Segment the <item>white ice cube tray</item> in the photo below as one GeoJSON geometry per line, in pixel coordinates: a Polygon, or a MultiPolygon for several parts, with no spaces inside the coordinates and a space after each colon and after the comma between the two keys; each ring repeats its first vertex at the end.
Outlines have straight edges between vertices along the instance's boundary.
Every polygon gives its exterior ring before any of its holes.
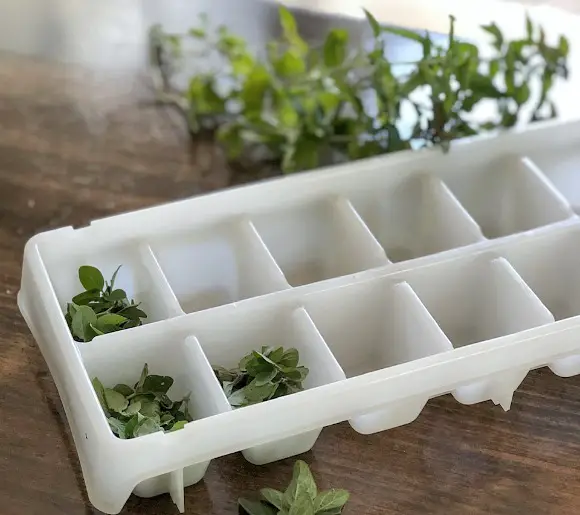
{"type": "Polygon", "coordinates": [[[513,393],[530,369],[546,366],[562,377],[580,374],[580,221],[561,192],[547,178],[561,156],[580,167],[580,122],[538,124],[526,130],[455,143],[447,156],[438,150],[401,153],[214,193],[149,209],[98,220],[83,228],[66,227],[34,236],[25,248],[19,305],[49,367],[60,394],[76,444],[90,500],[101,512],[118,513],[132,492],[144,497],[168,492],[181,511],[184,507],[184,488],[202,479],[210,460],[240,450],[251,463],[262,464],[303,453],[314,445],[323,427],[346,420],[360,433],[374,433],[412,422],[430,398],[450,393],[461,403],[470,404],[490,400],[508,410],[513,393]],[[145,361],[153,373],[173,376],[176,382],[169,393],[175,399],[191,391],[191,409],[196,419],[182,430],[121,441],[112,434],[90,382],[97,375],[105,385],[136,382],[145,361]],[[242,409],[231,409],[210,365],[234,366],[245,353],[263,345],[297,346],[303,364],[310,369],[305,391],[242,409]],[[76,277],[79,265],[97,265],[107,277],[122,263],[117,284],[141,302],[149,316],[145,326],[96,337],[91,343],[75,343],[62,316],[66,302],[82,289],[76,277]]]}

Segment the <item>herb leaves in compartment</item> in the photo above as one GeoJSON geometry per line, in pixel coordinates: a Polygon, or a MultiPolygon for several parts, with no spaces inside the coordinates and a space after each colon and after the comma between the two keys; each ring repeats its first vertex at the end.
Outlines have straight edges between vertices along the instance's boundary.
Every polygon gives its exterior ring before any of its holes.
{"type": "MultiPolygon", "coordinates": [[[[119,437],[124,425],[125,437],[136,440],[158,436],[168,438],[182,430],[187,430],[187,424],[224,412],[228,405],[222,401],[223,394],[216,382],[214,374],[196,338],[192,336],[182,339],[180,335],[173,335],[167,327],[148,328],[136,339],[128,332],[119,332],[101,341],[99,345],[81,345],[79,349],[88,377],[95,386],[97,398],[103,396],[104,412],[102,406],[96,406],[101,413],[89,411],[94,423],[109,410],[111,431],[119,437]],[[138,401],[142,405],[137,409],[138,401]],[[142,368],[147,363],[147,369],[142,368]]],[[[169,491],[171,482],[166,470],[141,482],[134,491],[137,495],[148,497],[169,491]]],[[[183,474],[185,487],[198,482],[205,474],[209,461],[196,463],[194,459],[192,464],[184,468],[183,474]]],[[[182,452],[191,452],[193,448],[184,448],[182,452]]]]}
{"type": "Polygon", "coordinates": [[[350,197],[354,207],[385,250],[388,258],[393,262],[404,261],[475,243],[484,239],[478,226],[439,178],[425,173],[407,174],[399,178],[392,177],[386,186],[353,193],[350,197]]]}
{"type": "Polygon", "coordinates": [[[180,233],[153,242],[151,248],[172,289],[185,312],[195,312],[289,288],[280,270],[250,223],[242,220],[238,222],[224,223],[214,227],[196,230],[189,233],[180,233]]]}
{"type": "MultiPolygon", "coordinates": [[[[244,406],[258,402],[276,402],[282,400],[277,394],[299,395],[313,388],[345,379],[344,373],[303,308],[273,307],[256,309],[240,308],[234,312],[229,313],[225,319],[223,313],[207,312],[204,317],[196,322],[195,332],[211,366],[217,371],[215,383],[224,385],[227,392],[221,391],[223,401],[232,409],[251,409],[244,406]],[[237,368],[251,370],[253,385],[248,393],[247,387],[237,389],[231,385],[241,375],[240,381],[248,382],[251,374],[239,373],[237,368]]],[[[247,460],[255,464],[263,464],[282,459],[308,451],[314,444],[323,428],[318,428],[290,437],[258,445],[242,451],[247,460]]]]}
{"type": "Polygon", "coordinates": [[[263,346],[260,350],[253,350],[241,359],[237,367],[229,370],[220,366],[213,368],[231,406],[236,407],[241,407],[280,397],[303,390],[302,382],[306,379],[309,369],[299,364],[299,352],[296,348],[270,347],[263,346]]]}
{"type": "Polygon", "coordinates": [[[321,200],[258,215],[251,217],[257,230],[292,286],[298,286],[354,273],[388,264],[384,251],[346,199],[342,198],[321,199],[321,200]]]}
{"type": "Polygon", "coordinates": [[[74,296],[71,302],[67,303],[65,318],[74,339],[80,342],[89,342],[96,336],[121,330],[139,326],[147,315],[134,300],[127,299],[127,293],[121,288],[115,288],[115,279],[122,265],[116,269],[109,281],[105,281],[103,275],[97,268],[87,265],[83,265],[78,270],[79,281],[86,290],[74,296]]]}
{"type": "Polygon", "coordinates": [[[173,431],[183,428],[187,422],[192,421],[188,408],[190,392],[180,400],[172,400],[167,394],[174,381],[172,377],[149,374],[149,369],[146,362],[138,381],[132,386],[125,384],[118,384],[111,388],[105,387],[97,377],[93,378],[92,383],[111,428],[115,435],[122,439],[128,439],[160,431],[173,431]]]}
{"type": "Polygon", "coordinates": [[[90,228],[72,231],[70,235],[57,240],[53,243],[43,243],[39,249],[60,307],[74,339],[78,341],[91,341],[95,335],[116,331],[170,318],[173,314],[162,298],[156,281],[145,263],[145,257],[138,244],[106,246],[100,245],[89,238],[90,228]],[[72,323],[79,309],[71,304],[91,307],[98,320],[85,307],[81,308],[82,318],[77,318],[77,323],[72,323]],[[97,330],[90,328],[90,322],[97,330]],[[97,322],[104,315],[109,315],[97,322]],[[121,316],[127,319],[122,321],[121,316]]]}

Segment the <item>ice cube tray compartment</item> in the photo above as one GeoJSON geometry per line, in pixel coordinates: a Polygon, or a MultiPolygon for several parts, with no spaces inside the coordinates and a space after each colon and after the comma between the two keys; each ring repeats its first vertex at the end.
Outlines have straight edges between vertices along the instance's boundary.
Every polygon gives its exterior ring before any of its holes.
{"type": "Polygon", "coordinates": [[[423,173],[418,173],[404,177],[385,188],[358,192],[351,197],[353,205],[386,252],[387,257],[393,262],[404,261],[475,243],[484,239],[479,227],[446,186],[439,178],[423,173]]]}
{"type": "Polygon", "coordinates": [[[125,290],[129,299],[141,304],[141,308],[148,314],[147,318],[142,320],[145,324],[173,317],[182,313],[163,274],[146,244],[137,241],[128,243],[102,247],[83,238],[72,237],[55,245],[46,245],[43,251],[43,259],[60,307],[64,313],[66,305],[77,294],[85,290],[78,278],[78,268],[83,265],[92,265],[99,269],[108,283],[114,273],[120,265],[115,281],[115,287],[125,290]]]}
{"type": "MultiPolygon", "coordinates": [[[[218,391],[215,387],[213,372],[195,338],[181,339],[170,335],[138,339],[127,338],[125,333],[120,332],[100,339],[96,345],[83,345],[79,348],[85,368],[90,379],[97,377],[106,388],[112,388],[118,384],[126,384],[132,386],[138,381],[144,364],[148,364],[150,374],[171,376],[175,381],[168,392],[169,397],[176,401],[190,393],[189,410],[194,420],[212,416],[226,410],[218,391]]],[[[198,482],[205,474],[210,461],[206,461],[185,467],[180,478],[176,478],[174,472],[148,478],[137,485],[133,491],[139,496],[150,497],[169,491],[172,484],[176,479],[186,487],[198,482]]],[[[98,405],[94,414],[95,418],[105,416],[98,405]]],[[[177,496],[176,503],[184,503],[177,496]]]]}
{"type": "Polygon", "coordinates": [[[152,251],[160,266],[184,312],[191,312],[207,309],[284,289],[289,287],[280,269],[273,259],[251,222],[241,219],[215,226],[183,232],[159,239],[151,243],[152,251]]]}
{"type": "MultiPolygon", "coordinates": [[[[195,331],[210,363],[214,366],[229,368],[235,367],[243,357],[253,350],[259,350],[263,347],[283,347],[287,349],[295,346],[300,353],[300,365],[309,368],[309,373],[303,383],[306,390],[345,379],[344,373],[307,313],[303,308],[280,308],[273,310],[262,310],[251,313],[238,314],[232,313],[229,322],[218,328],[212,318],[203,324],[197,325],[195,331]]],[[[278,441],[270,442],[242,451],[247,460],[255,464],[264,464],[308,451],[312,448],[322,429],[321,427],[311,431],[278,441]]],[[[225,394],[221,391],[224,404],[229,406],[225,394]]]]}
{"type": "Polygon", "coordinates": [[[508,411],[514,391],[532,368],[548,366],[561,377],[580,374],[580,275],[574,257],[580,241],[580,221],[569,205],[570,191],[557,191],[559,157],[552,148],[575,149],[580,143],[580,122],[536,124],[526,130],[452,143],[450,152],[404,152],[230,190],[99,220],[81,229],[62,228],[35,236],[26,244],[18,304],[54,377],[79,455],[90,501],[102,512],[118,514],[132,491],[144,497],[168,492],[180,510],[184,509],[184,488],[201,480],[210,461],[239,450],[253,463],[266,463],[301,453],[314,446],[322,427],[348,420],[356,432],[374,433],[412,422],[430,398],[451,393],[459,402],[470,404],[490,400],[508,411]],[[97,374],[104,384],[135,381],[146,360],[152,372],[174,376],[173,397],[192,389],[191,407],[196,419],[177,432],[120,440],[112,434],[89,379],[97,374]],[[211,365],[234,366],[247,351],[264,345],[294,346],[300,350],[301,362],[311,370],[303,392],[243,408],[232,410],[211,365]],[[78,343],[71,338],[63,313],[66,302],[82,289],[77,277],[78,266],[85,264],[99,266],[107,279],[121,263],[117,285],[140,302],[150,316],[145,325],[78,343]]]}
{"type": "Polygon", "coordinates": [[[385,253],[351,205],[346,199],[338,197],[319,200],[308,204],[285,208],[281,210],[253,216],[252,220],[258,232],[292,286],[298,286],[358,272],[388,264],[385,253]]]}
{"type": "Polygon", "coordinates": [[[491,156],[488,162],[471,165],[476,169],[464,174],[460,173],[448,179],[449,186],[467,210],[479,224],[485,236],[489,238],[496,238],[526,231],[561,221],[571,217],[575,214],[562,195],[558,192],[533,161],[526,156],[508,155],[499,157],[491,156]]]}

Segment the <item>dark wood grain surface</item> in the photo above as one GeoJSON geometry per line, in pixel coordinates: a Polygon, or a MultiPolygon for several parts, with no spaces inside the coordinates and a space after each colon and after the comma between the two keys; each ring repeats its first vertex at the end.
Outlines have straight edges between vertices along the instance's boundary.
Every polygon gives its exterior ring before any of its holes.
{"type": "MultiPolygon", "coordinates": [[[[0,515],[41,515],[98,513],[87,500],[77,457],[54,383],[16,305],[23,247],[29,236],[52,227],[84,224],[96,218],[189,196],[256,178],[229,170],[219,150],[207,141],[191,143],[174,114],[151,105],[149,91],[138,66],[113,69],[101,66],[75,65],[33,53],[0,55],[0,515]]],[[[373,436],[358,435],[345,423],[325,428],[314,449],[301,457],[311,464],[321,487],[342,487],[351,490],[352,498],[345,513],[354,515],[413,514],[580,514],[580,378],[561,379],[544,369],[531,372],[515,395],[511,411],[506,412],[490,403],[466,407],[447,396],[432,400],[413,424],[373,436]]],[[[251,466],[238,454],[213,460],[204,481],[186,490],[186,512],[192,515],[226,515],[236,513],[236,497],[266,486],[281,487],[289,480],[293,459],[261,467],[251,466]]],[[[145,501],[132,496],[122,513],[147,515],[178,513],[167,495],[145,501]]]]}

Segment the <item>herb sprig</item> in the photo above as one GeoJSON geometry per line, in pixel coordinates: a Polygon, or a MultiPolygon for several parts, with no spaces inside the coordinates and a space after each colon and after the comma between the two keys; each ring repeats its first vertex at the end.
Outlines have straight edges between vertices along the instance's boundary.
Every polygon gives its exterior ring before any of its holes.
{"type": "Polygon", "coordinates": [[[299,351],[293,347],[286,350],[282,347],[262,347],[260,352],[255,350],[242,358],[237,368],[231,369],[220,367],[214,367],[214,371],[232,407],[242,407],[291,394],[303,390],[302,384],[309,372],[308,368],[299,365],[299,351]]]}
{"type": "Polygon", "coordinates": [[[271,162],[287,173],[312,168],[338,161],[357,159],[401,150],[437,146],[447,150],[452,140],[492,130],[512,127],[521,121],[534,121],[556,117],[557,111],[550,95],[556,80],[568,78],[569,41],[563,36],[550,45],[542,27],[526,17],[524,38],[509,40],[495,23],[480,27],[491,37],[491,52],[484,57],[476,45],[455,36],[455,18],[451,16],[448,36],[442,44],[428,33],[383,26],[369,12],[365,12],[373,37],[371,48],[351,45],[349,32],[341,27],[330,30],[322,46],[311,46],[300,36],[295,18],[287,8],[278,10],[283,36],[268,43],[265,58],[251,51],[247,41],[221,26],[213,30],[206,17],[186,34],[167,34],[157,25],[150,30],[151,61],[159,101],[176,105],[185,115],[190,132],[194,135],[205,129],[217,130],[217,140],[222,143],[230,159],[271,162]],[[406,39],[421,48],[422,58],[415,62],[392,62],[387,58],[385,38],[387,34],[406,39]],[[183,91],[172,84],[172,78],[185,61],[184,39],[200,51],[195,61],[198,71],[191,78],[187,90],[183,91]],[[479,105],[494,105],[495,113],[485,119],[473,115],[479,105]]]}
{"type": "Polygon", "coordinates": [[[112,388],[105,388],[97,376],[91,381],[113,434],[122,439],[129,439],[160,431],[169,432],[182,429],[186,423],[192,421],[188,406],[190,394],[178,401],[172,401],[167,394],[174,382],[173,378],[169,376],[151,375],[145,363],[139,379],[133,387],[125,384],[118,384],[112,388]]]}
{"type": "Polygon", "coordinates": [[[307,464],[300,460],[295,463],[291,482],[284,492],[269,488],[265,488],[260,491],[262,499],[257,501],[241,498],[237,502],[247,515],[337,515],[341,514],[345,505],[348,501],[350,496],[348,491],[341,489],[333,489],[319,492],[313,476],[307,464]]]}
{"type": "Polygon", "coordinates": [[[65,317],[71,333],[76,341],[89,342],[96,336],[142,325],[142,319],[147,317],[146,313],[139,308],[140,304],[128,299],[125,291],[114,287],[117,274],[121,266],[119,266],[113,274],[110,282],[105,282],[103,275],[96,267],[84,265],[79,268],[78,275],[80,282],[85,290],[72,298],[72,302],[67,304],[65,317]]]}

